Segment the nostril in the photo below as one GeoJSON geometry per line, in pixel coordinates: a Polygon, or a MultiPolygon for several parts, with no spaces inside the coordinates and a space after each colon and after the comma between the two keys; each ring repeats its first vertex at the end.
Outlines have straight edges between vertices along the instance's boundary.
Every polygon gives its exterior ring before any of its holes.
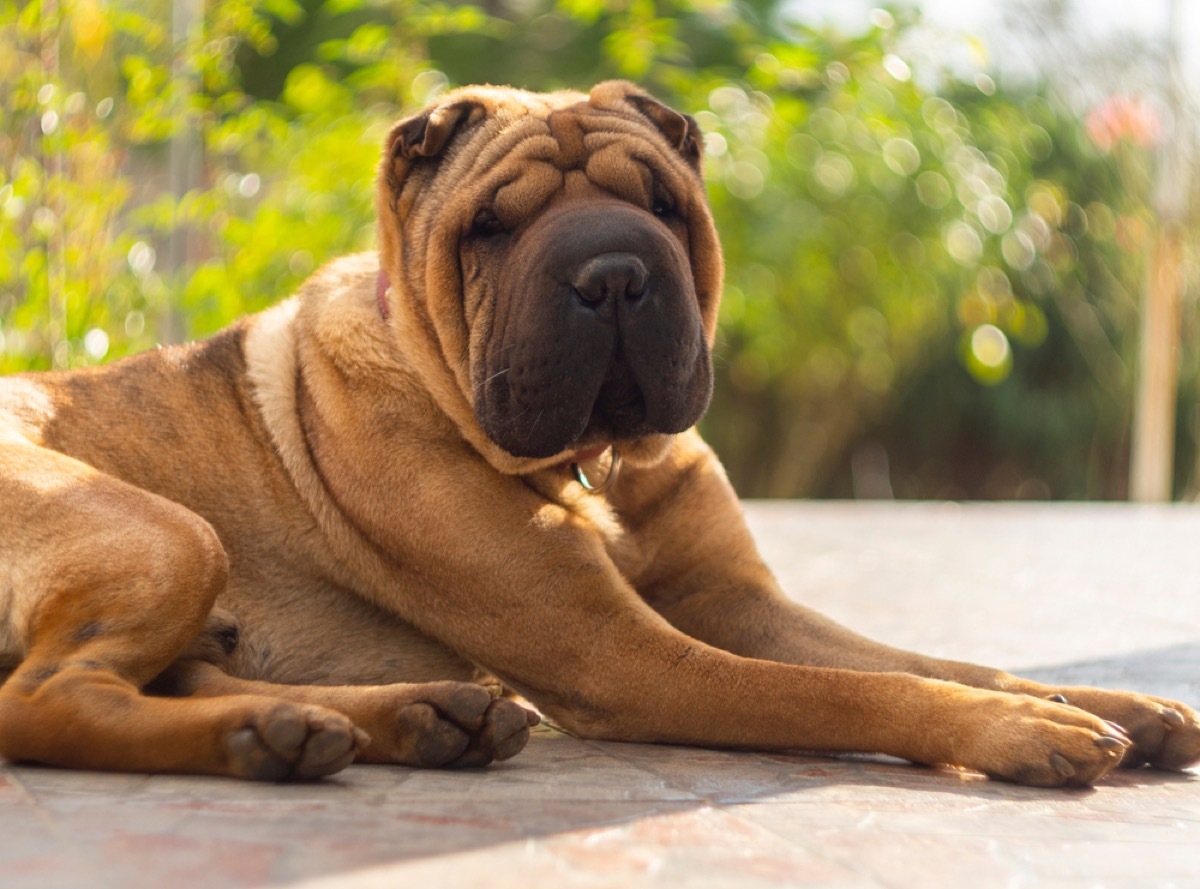
{"type": "Polygon", "coordinates": [[[607,298],[607,285],[604,281],[587,278],[583,279],[577,277],[573,284],[574,290],[586,304],[599,304],[605,302],[607,298]]]}
{"type": "Polygon", "coordinates": [[[648,281],[648,272],[644,264],[636,255],[628,253],[608,253],[593,257],[579,268],[572,280],[572,286],[586,304],[596,305],[622,298],[634,300],[641,298],[645,293],[648,281]]]}
{"type": "Polygon", "coordinates": [[[640,299],[645,293],[648,281],[648,273],[644,265],[634,257],[634,262],[633,273],[630,277],[625,290],[625,296],[632,300],[640,299]]]}

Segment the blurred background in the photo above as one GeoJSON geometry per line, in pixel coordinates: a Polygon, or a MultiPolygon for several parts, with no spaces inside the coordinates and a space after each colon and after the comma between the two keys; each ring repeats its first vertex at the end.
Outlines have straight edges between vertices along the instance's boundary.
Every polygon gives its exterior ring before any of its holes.
{"type": "Polygon", "coordinates": [[[388,124],[454,84],[489,81],[533,88],[584,87],[611,76],[631,78],[698,119],[706,133],[708,189],[728,257],[714,402],[702,428],[745,497],[1194,500],[1200,490],[1200,357],[1197,303],[1197,86],[1200,81],[1200,4],[1175,0],[995,3],[942,0],[884,6],[845,0],[266,0],[0,0],[0,372],[81,366],[216,330],[237,316],[278,301],[327,258],[373,246],[372,179],[388,124]]]}

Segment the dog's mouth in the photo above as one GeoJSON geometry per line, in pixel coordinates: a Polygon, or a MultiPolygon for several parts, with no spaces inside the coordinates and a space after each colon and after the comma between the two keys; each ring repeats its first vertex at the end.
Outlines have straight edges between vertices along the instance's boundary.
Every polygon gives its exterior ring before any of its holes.
{"type": "Polygon", "coordinates": [[[655,432],[647,423],[647,412],[645,399],[627,363],[618,358],[602,384],[591,409],[587,424],[580,438],[586,440],[597,435],[605,436],[610,440],[617,438],[632,438],[655,432]]]}
{"type": "Polygon", "coordinates": [[[612,368],[593,398],[585,386],[574,387],[567,378],[548,378],[534,384],[540,397],[550,396],[553,406],[541,407],[535,412],[521,410],[505,416],[498,411],[479,411],[485,430],[496,443],[517,457],[540,458],[562,454],[581,461],[597,456],[618,441],[629,441],[664,431],[683,431],[657,429],[648,422],[645,400],[627,368],[612,368]]]}
{"type": "MultiPolygon", "coordinates": [[[[555,351],[554,344],[560,339],[550,336],[535,341],[536,345],[523,349],[510,349],[515,361],[504,372],[490,374],[493,381],[477,388],[476,415],[488,437],[515,457],[538,459],[605,449],[620,442],[628,443],[654,435],[681,433],[696,423],[706,406],[710,389],[708,353],[667,359],[681,365],[685,358],[700,368],[690,375],[674,380],[645,370],[638,372],[636,356],[627,357],[619,340],[611,350],[613,354],[606,360],[582,350],[555,351]]],[[[656,350],[650,361],[661,359],[670,347],[670,343],[656,350]]]]}

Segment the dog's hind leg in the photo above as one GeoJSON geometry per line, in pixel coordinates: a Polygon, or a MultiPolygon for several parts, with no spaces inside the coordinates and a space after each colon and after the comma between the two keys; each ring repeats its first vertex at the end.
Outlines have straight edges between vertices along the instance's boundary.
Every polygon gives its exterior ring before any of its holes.
{"type": "Polygon", "coordinates": [[[265,779],[320,776],[344,768],[368,739],[333,710],[260,696],[177,700],[144,696],[141,688],[167,667],[200,631],[227,576],[226,556],[211,526],[189,510],[0,430],[0,642],[20,663],[0,688],[0,757],[62,766],[125,771],[206,773],[265,779]]]}

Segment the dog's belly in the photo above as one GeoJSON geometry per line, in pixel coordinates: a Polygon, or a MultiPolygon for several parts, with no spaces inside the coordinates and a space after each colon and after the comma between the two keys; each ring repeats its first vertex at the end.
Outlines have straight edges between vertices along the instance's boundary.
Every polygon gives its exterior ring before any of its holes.
{"type": "Polygon", "coordinates": [[[241,677],[290,684],[331,685],[355,685],[446,680],[470,680],[476,668],[444,645],[351,592],[306,576],[279,570],[264,572],[253,578],[239,573],[235,558],[233,578],[217,605],[232,612],[238,620],[240,638],[229,665],[230,672],[241,677]]]}

